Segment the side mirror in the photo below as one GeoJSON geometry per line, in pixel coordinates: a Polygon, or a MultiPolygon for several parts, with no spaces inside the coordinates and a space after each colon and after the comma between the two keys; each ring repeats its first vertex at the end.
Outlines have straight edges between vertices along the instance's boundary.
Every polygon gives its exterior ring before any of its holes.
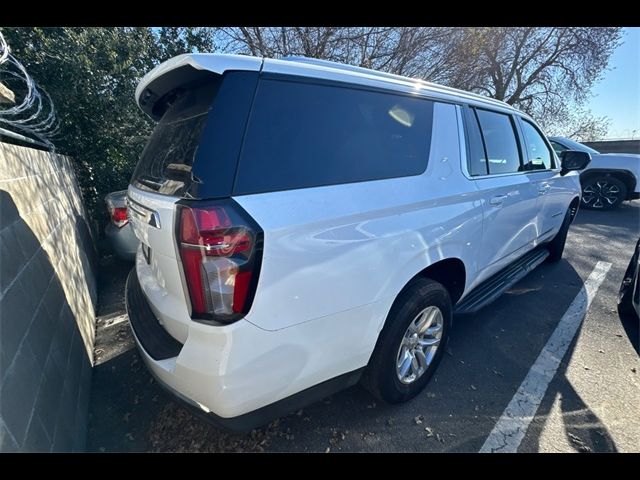
{"type": "Polygon", "coordinates": [[[560,157],[561,163],[561,175],[566,175],[568,172],[582,170],[587,167],[591,160],[591,156],[589,153],[581,151],[566,150],[561,153],[560,157]]]}

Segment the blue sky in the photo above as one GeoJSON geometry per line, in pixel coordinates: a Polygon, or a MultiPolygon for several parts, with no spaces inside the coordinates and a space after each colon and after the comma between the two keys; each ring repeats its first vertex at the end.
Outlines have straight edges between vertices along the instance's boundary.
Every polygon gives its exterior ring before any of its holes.
{"type": "Polygon", "coordinates": [[[592,90],[593,96],[588,105],[595,116],[608,116],[611,121],[607,138],[636,138],[640,138],[640,27],[625,28],[623,34],[623,44],[617,48],[610,59],[609,66],[612,70],[608,71],[592,90]]]}

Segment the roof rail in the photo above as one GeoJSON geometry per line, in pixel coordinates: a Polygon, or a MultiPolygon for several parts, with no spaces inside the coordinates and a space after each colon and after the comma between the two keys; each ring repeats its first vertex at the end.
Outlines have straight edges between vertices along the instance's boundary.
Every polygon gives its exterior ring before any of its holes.
{"type": "Polygon", "coordinates": [[[282,60],[291,61],[302,63],[313,64],[326,67],[357,72],[369,75],[382,77],[405,81],[411,80],[412,81],[417,81],[423,83],[428,83],[422,79],[416,79],[403,76],[386,72],[363,67],[346,64],[338,62],[314,58],[302,56],[288,56],[282,58],[282,60]]]}
{"type": "Polygon", "coordinates": [[[428,87],[455,94],[468,96],[480,99],[488,103],[492,103],[513,108],[512,106],[503,101],[471,92],[443,85],[434,83],[418,78],[413,78],[372,69],[326,60],[302,56],[285,56],[282,60],[321,66],[359,73],[374,76],[407,82],[407,81],[416,82],[428,87]]]}

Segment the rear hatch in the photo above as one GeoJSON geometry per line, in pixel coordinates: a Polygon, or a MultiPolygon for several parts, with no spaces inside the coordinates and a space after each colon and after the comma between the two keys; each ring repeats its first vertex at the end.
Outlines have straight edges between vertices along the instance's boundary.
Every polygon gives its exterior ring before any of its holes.
{"type": "Polygon", "coordinates": [[[227,71],[220,74],[183,65],[176,67],[182,74],[176,75],[174,69],[152,79],[143,79],[142,97],[154,99],[152,105],[139,98],[143,110],[159,120],[150,137],[132,177],[128,191],[128,214],[134,233],[142,243],[135,262],[141,286],[160,322],[173,337],[182,342],[186,341],[191,313],[191,306],[176,239],[178,202],[190,204],[201,200],[224,199],[231,195],[240,146],[258,76],[258,71],[227,71]]]}

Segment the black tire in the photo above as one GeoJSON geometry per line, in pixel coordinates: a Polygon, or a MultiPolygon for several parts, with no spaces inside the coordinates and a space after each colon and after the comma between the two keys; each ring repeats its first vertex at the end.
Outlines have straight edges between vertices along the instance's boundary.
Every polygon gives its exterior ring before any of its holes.
{"type": "Polygon", "coordinates": [[[600,175],[587,178],[582,187],[582,207],[594,210],[610,210],[618,207],[627,197],[628,192],[625,183],[613,176],[607,176],[600,175]]]}
{"type": "Polygon", "coordinates": [[[549,255],[546,260],[547,262],[554,263],[560,261],[562,257],[569,229],[572,219],[572,209],[570,208],[566,213],[561,228],[554,238],[546,245],[549,252],[549,255]]]}
{"type": "Polygon", "coordinates": [[[623,278],[619,292],[618,299],[618,312],[621,317],[633,317],[637,315],[633,306],[632,300],[633,294],[634,281],[637,274],[636,270],[638,262],[638,249],[636,249],[623,278]]]}
{"type": "Polygon", "coordinates": [[[407,401],[422,391],[429,381],[437,367],[442,357],[448,337],[452,318],[452,304],[448,291],[439,283],[426,278],[419,278],[411,282],[396,300],[388,316],[362,380],[363,385],[377,398],[388,403],[399,403],[407,401]],[[401,343],[409,326],[424,309],[431,306],[438,307],[442,315],[442,332],[439,343],[431,361],[424,372],[411,383],[402,383],[396,370],[401,343]]]}

